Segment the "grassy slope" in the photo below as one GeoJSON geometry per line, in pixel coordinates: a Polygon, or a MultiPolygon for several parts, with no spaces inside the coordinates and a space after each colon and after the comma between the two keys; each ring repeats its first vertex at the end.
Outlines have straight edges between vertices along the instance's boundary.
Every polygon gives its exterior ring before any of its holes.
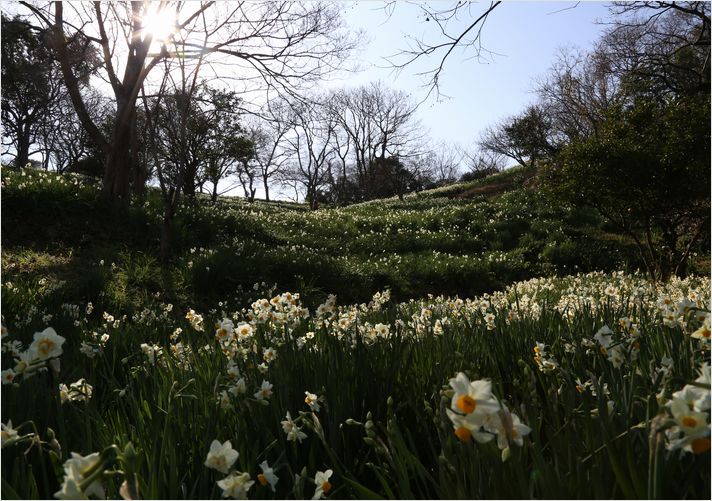
{"type": "Polygon", "coordinates": [[[345,208],[309,212],[298,204],[256,202],[250,205],[239,198],[223,197],[215,207],[204,201],[185,205],[176,222],[176,255],[170,266],[160,266],[157,258],[161,208],[155,192],[146,201],[121,210],[111,209],[99,199],[97,188],[75,178],[58,178],[51,174],[3,172],[2,215],[3,268],[5,280],[30,281],[48,276],[65,282],[63,300],[88,300],[99,297],[114,309],[140,304],[149,296],[159,292],[179,306],[206,306],[221,298],[248,299],[254,282],[276,283],[278,290],[299,290],[318,300],[333,292],[346,302],[367,300],[375,290],[389,287],[397,300],[441,293],[466,296],[500,289],[510,282],[536,276],[602,269],[636,268],[636,255],[630,243],[612,231],[594,213],[553,208],[535,191],[529,170],[513,169],[477,182],[463,183],[407,196],[403,202],[396,199],[369,202],[345,208]]]}

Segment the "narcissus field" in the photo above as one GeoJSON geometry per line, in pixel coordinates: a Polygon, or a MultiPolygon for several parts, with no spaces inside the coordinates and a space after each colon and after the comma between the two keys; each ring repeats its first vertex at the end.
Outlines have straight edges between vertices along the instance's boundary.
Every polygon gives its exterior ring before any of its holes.
{"type": "Polygon", "coordinates": [[[616,271],[634,261],[627,242],[590,214],[559,213],[523,189],[494,198],[446,202],[434,195],[310,213],[292,205],[199,202],[184,209],[178,227],[179,252],[170,267],[159,263],[154,252],[158,212],[150,199],[113,212],[98,205],[98,190],[81,177],[3,171],[2,340],[2,494],[3,498],[124,499],[291,498],[710,498],[710,278],[702,273],[655,283],[636,273],[616,271]]]}

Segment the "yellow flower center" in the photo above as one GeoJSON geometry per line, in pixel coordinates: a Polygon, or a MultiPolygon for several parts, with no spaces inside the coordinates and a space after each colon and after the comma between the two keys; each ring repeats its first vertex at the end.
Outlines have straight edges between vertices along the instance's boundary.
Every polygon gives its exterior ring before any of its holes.
{"type": "Polygon", "coordinates": [[[706,328],[703,328],[702,332],[702,336],[705,338],[710,338],[711,333],[710,329],[706,328]]]}
{"type": "Polygon", "coordinates": [[[706,438],[698,438],[692,441],[691,447],[694,454],[700,454],[709,450],[711,445],[710,439],[705,437],[706,438]]]}
{"type": "Polygon", "coordinates": [[[46,338],[41,340],[38,344],[38,351],[41,355],[45,356],[49,354],[49,352],[53,349],[55,344],[52,340],[46,338]]]}
{"type": "Polygon", "coordinates": [[[606,355],[607,355],[607,351],[605,347],[601,346],[600,349],[601,354],[606,355]]]}
{"type": "Polygon", "coordinates": [[[695,427],[697,423],[697,419],[687,416],[683,418],[681,422],[683,426],[693,428],[691,427],[695,427]]]}
{"type": "Polygon", "coordinates": [[[463,442],[467,442],[470,440],[471,436],[471,431],[465,427],[461,426],[455,430],[455,434],[459,440],[463,442]]]}
{"type": "Polygon", "coordinates": [[[468,395],[461,395],[457,400],[457,407],[463,412],[467,414],[474,412],[477,406],[476,402],[473,398],[468,395]]]}
{"type": "Polygon", "coordinates": [[[268,483],[266,478],[264,474],[261,473],[257,475],[257,478],[259,482],[262,486],[267,486],[268,483]]]}
{"type": "Polygon", "coordinates": [[[325,494],[329,492],[331,490],[332,486],[330,482],[326,481],[322,484],[322,489],[325,494]]]}
{"type": "Polygon", "coordinates": [[[219,328],[216,333],[216,337],[221,338],[227,335],[227,330],[223,328],[219,328]]]}

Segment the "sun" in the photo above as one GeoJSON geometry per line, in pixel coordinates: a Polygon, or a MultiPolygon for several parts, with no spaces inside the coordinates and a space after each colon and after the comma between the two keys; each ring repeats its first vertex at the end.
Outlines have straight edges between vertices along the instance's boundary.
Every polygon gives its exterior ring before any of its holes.
{"type": "Polygon", "coordinates": [[[152,4],[143,15],[142,22],[146,35],[151,34],[154,41],[163,42],[167,40],[175,31],[175,14],[166,9],[160,10],[152,4]]]}

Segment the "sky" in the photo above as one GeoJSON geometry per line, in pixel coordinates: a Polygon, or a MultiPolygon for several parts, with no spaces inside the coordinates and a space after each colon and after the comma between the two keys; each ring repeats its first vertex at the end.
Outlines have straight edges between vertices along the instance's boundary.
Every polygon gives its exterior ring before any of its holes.
{"type": "MultiPolygon", "coordinates": [[[[485,61],[474,59],[472,49],[455,50],[447,60],[441,80],[441,92],[450,98],[437,100],[433,95],[421,104],[418,114],[435,139],[467,145],[473,142],[486,127],[521,111],[534,100],[534,79],[545,75],[561,47],[574,46],[585,49],[597,40],[604,26],[595,23],[599,19],[604,20],[608,17],[607,2],[558,2],[508,1],[497,6],[487,19],[482,32],[482,46],[494,54],[485,61]]],[[[349,74],[346,80],[333,82],[329,85],[356,85],[380,79],[392,87],[407,91],[419,102],[426,97],[428,89],[423,87],[423,78],[416,74],[439,63],[439,58],[433,56],[424,64],[395,73],[384,58],[408,47],[408,37],[427,37],[434,23],[424,23],[421,9],[416,5],[399,3],[389,19],[381,1],[352,2],[346,10],[346,18],[351,26],[365,30],[371,41],[361,53],[363,71],[357,74],[349,74]]],[[[470,11],[477,16],[485,10],[490,2],[479,2],[470,11]]],[[[474,17],[464,16],[458,26],[466,27],[474,17]]],[[[453,2],[429,2],[435,8],[446,6],[453,2]]]]}

